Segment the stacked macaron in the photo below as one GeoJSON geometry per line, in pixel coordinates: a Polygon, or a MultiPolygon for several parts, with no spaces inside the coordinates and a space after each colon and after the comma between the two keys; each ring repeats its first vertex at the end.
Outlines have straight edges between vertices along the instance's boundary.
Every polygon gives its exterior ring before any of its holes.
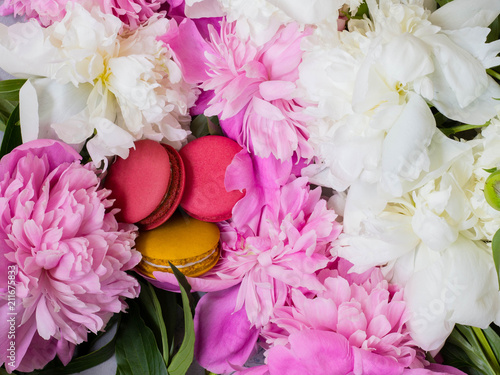
{"type": "Polygon", "coordinates": [[[215,222],[230,219],[233,205],[244,196],[244,192],[236,191],[227,192],[224,185],[225,172],[233,157],[242,149],[237,143],[223,136],[205,136],[192,141],[178,152],[170,146],[149,140],[144,140],[136,142],[127,159],[118,158],[110,167],[104,186],[112,191],[110,198],[115,200],[115,207],[122,209],[118,216],[121,221],[138,224],[141,232],[136,241],[136,247],[144,256],[138,268],[139,272],[151,277],[153,271],[165,271],[170,272],[169,261],[188,276],[199,276],[215,265],[219,257],[219,230],[215,222]],[[179,205],[184,211],[175,213],[179,205]]]}

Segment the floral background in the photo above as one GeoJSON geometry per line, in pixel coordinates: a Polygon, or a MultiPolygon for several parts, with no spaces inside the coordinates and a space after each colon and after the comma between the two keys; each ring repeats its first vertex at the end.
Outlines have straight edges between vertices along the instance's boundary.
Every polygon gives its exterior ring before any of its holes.
{"type": "MultiPolygon", "coordinates": [[[[273,0],[248,3],[204,0],[184,2],[168,1],[170,19],[151,12],[152,7],[123,11],[118,18],[87,3],[68,5],[66,13],[38,14],[38,21],[2,29],[0,67],[28,81],[18,82],[19,113],[23,143],[2,160],[1,202],[5,206],[0,234],[11,249],[2,259],[23,266],[18,296],[28,297],[22,304],[25,360],[19,369],[30,371],[45,364],[44,358],[57,356],[65,364],[90,331],[96,333],[128,303],[130,314],[121,314],[118,335],[132,335],[133,318],[161,296],[182,302],[186,335],[178,353],[194,353],[199,363],[214,373],[268,374],[297,370],[321,373],[334,366],[342,373],[391,371],[396,374],[462,373],[455,369],[430,362],[444,344],[443,356],[458,367],[499,369],[500,340],[495,332],[500,318],[498,246],[494,246],[500,223],[497,192],[492,199],[486,184],[500,169],[499,68],[500,4],[494,1],[352,0],[345,2],[315,0],[307,9],[297,2],[273,0]],[[128,273],[141,259],[133,247],[138,232],[135,224],[118,222],[108,192],[97,188],[100,178],[97,167],[106,170],[115,156],[126,158],[135,141],[146,138],[180,148],[194,138],[193,118],[200,119],[207,129],[222,132],[242,148],[225,171],[224,182],[226,190],[246,190],[246,195],[233,207],[231,219],[217,224],[221,234],[221,261],[203,276],[183,278],[166,272],[155,272],[155,279],[138,280],[128,273]],[[259,344],[267,361],[251,368],[243,368],[259,344]],[[193,323],[187,292],[190,287],[199,293],[193,323]],[[98,262],[89,262],[85,248],[91,248],[98,262]],[[162,293],[181,290],[175,298],[162,293]]],[[[173,361],[168,352],[163,315],[146,310],[152,317],[151,343],[160,342],[154,362],[163,368],[173,361]]]]}

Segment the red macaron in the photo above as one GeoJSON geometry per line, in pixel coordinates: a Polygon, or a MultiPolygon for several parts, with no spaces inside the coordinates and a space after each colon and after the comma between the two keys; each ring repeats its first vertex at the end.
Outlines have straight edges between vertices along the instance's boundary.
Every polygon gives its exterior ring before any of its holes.
{"type": "Polygon", "coordinates": [[[211,222],[216,222],[230,219],[232,215],[232,207],[246,194],[237,190],[227,192],[224,183],[226,170],[236,154],[241,151],[242,147],[232,140],[222,136],[211,135],[199,138],[189,143],[179,151],[185,170],[185,187],[180,206],[191,216],[199,220],[211,222]]]}
{"type": "Polygon", "coordinates": [[[126,159],[119,158],[110,166],[105,181],[105,188],[111,190],[110,198],[115,200],[114,206],[122,210],[116,215],[119,221],[138,224],[141,229],[148,230],[155,228],[162,224],[171,216],[178,206],[182,197],[185,184],[185,178],[183,162],[178,152],[170,146],[150,140],[135,141],[135,149],[131,149],[129,155],[126,159]]]}

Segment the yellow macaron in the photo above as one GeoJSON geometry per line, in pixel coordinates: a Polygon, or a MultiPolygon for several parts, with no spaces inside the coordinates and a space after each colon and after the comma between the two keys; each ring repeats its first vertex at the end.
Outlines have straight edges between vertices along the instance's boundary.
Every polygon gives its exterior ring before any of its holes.
{"type": "Polygon", "coordinates": [[[195,277],[201,275],[211,269],[219,261],[220,252],[219,248],[220,232],[216,224],[202,221],[193,218],[176,212],[170,219],[160,226],[153,230],[141,232],[136,240],[136,249],[142,253],[143,257],[138,267],[138,271],[152,278],[154,271],[172,272],[169,261],[186,276],[195,277]]]}

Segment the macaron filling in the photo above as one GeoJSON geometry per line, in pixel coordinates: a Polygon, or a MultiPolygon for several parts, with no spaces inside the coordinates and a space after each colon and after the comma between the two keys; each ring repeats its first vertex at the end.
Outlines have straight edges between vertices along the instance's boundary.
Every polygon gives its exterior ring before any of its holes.
{"type": "Polygon", "coordinates": [[[215,265],[218,261],[220,256],[220,245],[211,250],[202,258],[197,257],[175,260],[154,260],[146,256],[143,257],[137,269],[148,276],[153,277],[153,272],[158,271],[174,273],[173,272],[168,262],[172,263],[177,268],[186,276],[193,277],[200,276],[215,265]]]}

